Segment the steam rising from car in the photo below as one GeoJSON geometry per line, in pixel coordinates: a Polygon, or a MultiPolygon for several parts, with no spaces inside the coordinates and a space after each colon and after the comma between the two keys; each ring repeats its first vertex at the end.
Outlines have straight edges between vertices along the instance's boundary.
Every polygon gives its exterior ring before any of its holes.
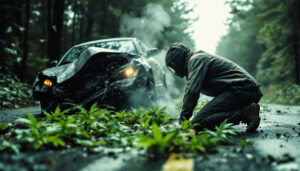
{"type": "Polygon", "coordinates": [[[150,3],[144,7],[142,16],[140,17],[135,17],[129,14],[123,15],[121,19],[120,32],[122,36],[132,36],[137,37],[150,46],[155,47],[157,46],[159,38],[163,37],[162,36],[162,32],[166,27],[170,26],[171,22],[170,16],[168,14],[163,8],[160,4],[156,4],[150,3]]]}
{"type": "MultiPolygon", "coordinates": [[[[150,3],[144,7],[142,17],[135,17],[129,14],[123,16],[121,20],[120,31],[121,35],[126,37],[129,36],[137,37],[147,44],[148,46],[153,47],[157,47],[159,38],[163,37],[162,33],[166,27],[170,26],[171,22],[170,16],[168,14],[160,4],[156,4],[150,3]]],[[[178,107],[175,105],[182,100],[183,93],[183,89],[178,87],[183,87],[185,80],[177,78],[169,71],[165,65],[165,57],[166,51],[162,49],[159,54],[155,58],[159,63],[164,71],[166,76],[167,89],[166,93],[160,94],[158,99],[156,103],[157,103],[159,107],[167,107],[167,112],[175,116],[179,115],[178,107]],[[178,86],[180,83],[182,86],[178,86]],[[176,87],[175,82],[177,85],[176,87]]],[[[132,101],[139,100],[144,100],[142,99],[138,99],[134,98],[129,99],[132,101]]]]}
{"type": "Polygon", "coordinates": [[[165,73],[166,79],[167,89],[167,93],[165,93],[163,97],[158,98],[157,103],[160,106],[158,107],[162,107],[166,106],[168,108],[166,109],[168,113],[173,115],[176,116],[180,113],[179,108],[177,105],[178,103],[182,101],[183,93],[184,93],[183,86],[176,86],[176,84],[174,83],[178,82],[178,80],[182,82],[182,84],[185,84],[185,80],[181,78],[176,78],[174,74],[166,67],[165,62],[165,58],[166,52],[167,51],[163,50],[154,58],[157,59],[165,73]]]}

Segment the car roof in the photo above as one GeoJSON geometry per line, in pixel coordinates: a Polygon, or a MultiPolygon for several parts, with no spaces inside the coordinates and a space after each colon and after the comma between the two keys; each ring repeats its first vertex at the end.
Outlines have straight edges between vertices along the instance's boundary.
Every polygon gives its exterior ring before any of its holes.
{"type": "Polygon", "coordinates": [[[137,38],[135,37],[124,37],[120,38],[116,38],[102,39],[97,40],[93,41],[91,41],[79,44],[74,46],[75,47],[81,46],[84,45],[96,43],[101,42],[111,41],[122,40],[137,40],[137,38]]]}

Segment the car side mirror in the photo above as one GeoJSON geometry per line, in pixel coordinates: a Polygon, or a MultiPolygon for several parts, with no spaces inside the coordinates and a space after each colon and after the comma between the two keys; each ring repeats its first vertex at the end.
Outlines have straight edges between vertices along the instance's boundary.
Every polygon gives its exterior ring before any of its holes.
{"type": "Polygon", "coordinates": [[[46,64],[48,68],[52,67],[57,66],[58,61],[56,60],[52,61],[47,62],[47,64],[46,64]]]}
{"type": "Polygon", "coordinates": [[[147,57],[149,57],[154,56],[158,54],[159,52],[157,48],[151,48],[147,50],[147,55],[146,53],[147,57]]]}

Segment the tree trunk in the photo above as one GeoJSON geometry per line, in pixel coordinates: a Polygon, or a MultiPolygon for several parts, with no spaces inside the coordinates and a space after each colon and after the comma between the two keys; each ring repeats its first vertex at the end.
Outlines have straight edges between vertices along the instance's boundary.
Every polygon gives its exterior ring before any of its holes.
{"type": "Polygon", "coordinates": [[[106,29],[107,13],[107,2],[108,1],[104,0],[102,4],[101,5],[102,13],[101,22],[100,20],[101,25],[100,32],[102,35],[102,36],[106,35],[106,29]]]}
{"type": "Polygon", "coordinates": [[[19,74],[21,80],[24,80],[24,77],[26,73],[26,64],[28,57],[28,36],[29,28],[30,12],[30,0],[26,0],[26,9],[25,26],[24,34],[23,49],[23,58],[21,62],[20,72],[20,76],[19,74]]]}
{"type": "Polygon", "coordinates": [[[85,40],[87,40],[85,41],[90,40],[90,34],[93,28],[93,26],[95,19],[94,21],[94,16],[96,8],[96,4],[95,6],[96,3],[93,3],[95,2],[90,0],[88,6],[87,14],[86,17],[87,23],[85,35],[85,40]]]}
{"type": "Polygon", "coordinates": [[[53,51],[52,53],[53,47],[52,47],[53,42],[53,38],[54,32],[53,34],[54,30],[52,28],[52,2],[51,0],[47,0],[47,23],[48,27],[47,25],[48,35],[48,41],[47,43],[48,47],[47,51],[48,49],[47,57],[51,60],[53,57],[53,51]]]}
{"type": "MultiPolygon", "coordinates": [[[[6,35],[7,23],[6,21],[7,11],[4,7],[4,4],[7,2],[5,1],[1,2],[0,3],[0,22],[1,20],[0,25],[0,39],[2,40],[6,40],[6,35]]],[[[1,41],[0,42],[0,59],[1,57],[0,63],[1,67],[0,65],[0,73],[5,73],[5,59],[4,50],[5,42],[1,41]]]]}
{"type": "Polygon", "coordinates": [[[297,28],[295,24],[293,27],[293,33],[294,31],[293,38],[293,45],[294,49],[295,65],[295,70],[296,84],[300,85],[300,61],[299,56],[300,58],[298,51],[298,39],[297,28]]]}
{"type": "Polygon", "coordinates": [[[48,27],[47,24],[47,2],[45,1],[40,2],[42,3],[41,10],[40,8],[41,14],[41,23],[40,23],[42,26],[41,38],[45,41],[43,42],[42,43],[42,50],[40,52],[40,56],[44,58],[47,56],[47,49],[48,45],[46,40],[47,40],[48,35],[47,28],[48,27]]]}
{"type": "Polygon", "coordinates": [[[84,18],[85,14],[85,10],[82,4],[80,7],[80,12],[82,12],[78,15],[80,15],[80,22],[79,35],[79,39],[80,43],[83,42],[84,38],[83,39],[84,33],[84,25],[85,21],[84,18]]]}
{"type": "Polygon", "coordinates": [[[75,2],[73,10],[74,15],[72,19],[72,27],[71,40],[71,44],[74,45],[75,41],[75,28],[76,24],[77,12],[78,8],[77,10],[77,3],[75,2]]]}
{"type": "Polygon", "coordinates": [[[294,68],[295,78],[295,83],[299,85],[300,85],[300,63],[299,46],[299,34],[300,32],[298,31],[300,26],[300,22],[299,21],[300,15],[299,10],[300,4],[299,0],[291,0],[293,1],[289,1],[288,6],[289,4],[287,11],[288,9],[288,15],[289,13],[288,19],[290,22],[290,27],[292,32],[291,35],[291,41],[293,46],[294,60],[295,64],[294,68]]]}
{"type": "MultiPolygon", "coordinates": [[[[25,67],[23,68],[24,53],[25,44],[24,37],[26,36],[25,33],[28,37],[28,31],[24,30],[24,33],[18,29],[17,29],[13,31],[14,37],[15,35],[18,40],[19,41],[15,41],[20,43],[19,47],[23,49],[22,54],[20,51],[18,55],[21,56],[22,56],[21,61],[16,60],[17,57],[15,56],[11,56],[9,57],[13,57],[16,59],[13,59],[12,71],[17,74],[20,79],[23,80],[24,74],[24,73],[23,69],[26,69],[25,67]]],[[[13,21],[14,19],[14,24],[18,26],[24,26],[26,30],[27,19],[27,13],[29,16],[27,9],[28,2],[26,1],[25,0],[25,5],[24,7],[23,1],[15,1],[17,2],[13,2],[12,7],[15,7],[11,10],[14,12],[10,15],[13,15],[14,16],[13,21]],[[24,16],[25,16],[25,23],[24,20],[24,16]],[[25,14],[25,15],[23,13],[24,10],[25,14]],[[25,6],[25,10],[23,9],[25,6]]],[[[10,46],[9,43],[7,44],[8,48],[10,46]]],[[[13,28],[13,24],[11,22],[12,26],[13,28]]],[[[27,59],[27,58],[25,59],[26,61],[27,59]]]]}
{"type": "Polygon", "coordinates": [[[48,0],[48,25],[49,38],[48,51],[48,57],[50,60],[54,60],[59,59],[60,55],[61,47],[61,41],[63,25],[64,13],[65,4],[64,0],[55,0],[53,10],[51,9],[51,4],[50,0],[48,0]],[[52,13],[51,13],[53,11],[53,23],[52,20],[52,16],[51,18],[52,13]]]}

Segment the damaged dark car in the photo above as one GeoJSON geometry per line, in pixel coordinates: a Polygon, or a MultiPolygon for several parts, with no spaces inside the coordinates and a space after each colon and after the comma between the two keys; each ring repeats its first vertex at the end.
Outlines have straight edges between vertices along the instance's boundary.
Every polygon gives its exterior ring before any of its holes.
{"type": "Polygon", "coordinates": [[[131,107],[146,106],[153,105],[157,96],[165,92],[166,86],[164,73],[161,67],[153,57],[158,54],[158,50],[154,48],[148,49],[141,41],[136,38],[115,38],[113,39],[106,39],[84,43],[73,47],[58,61],[52,61],[48,63],[48,68],[39,72],[33,85],[33,92],[34,98],[40,101],[41,109],[45,111],[49,111],[53,110],[58,106],[64,109],[69,108],[76,104],[82,105],[88,107],[95,103],[102,107],[111,106],[118,110],[125,109],[131,107]]]}

